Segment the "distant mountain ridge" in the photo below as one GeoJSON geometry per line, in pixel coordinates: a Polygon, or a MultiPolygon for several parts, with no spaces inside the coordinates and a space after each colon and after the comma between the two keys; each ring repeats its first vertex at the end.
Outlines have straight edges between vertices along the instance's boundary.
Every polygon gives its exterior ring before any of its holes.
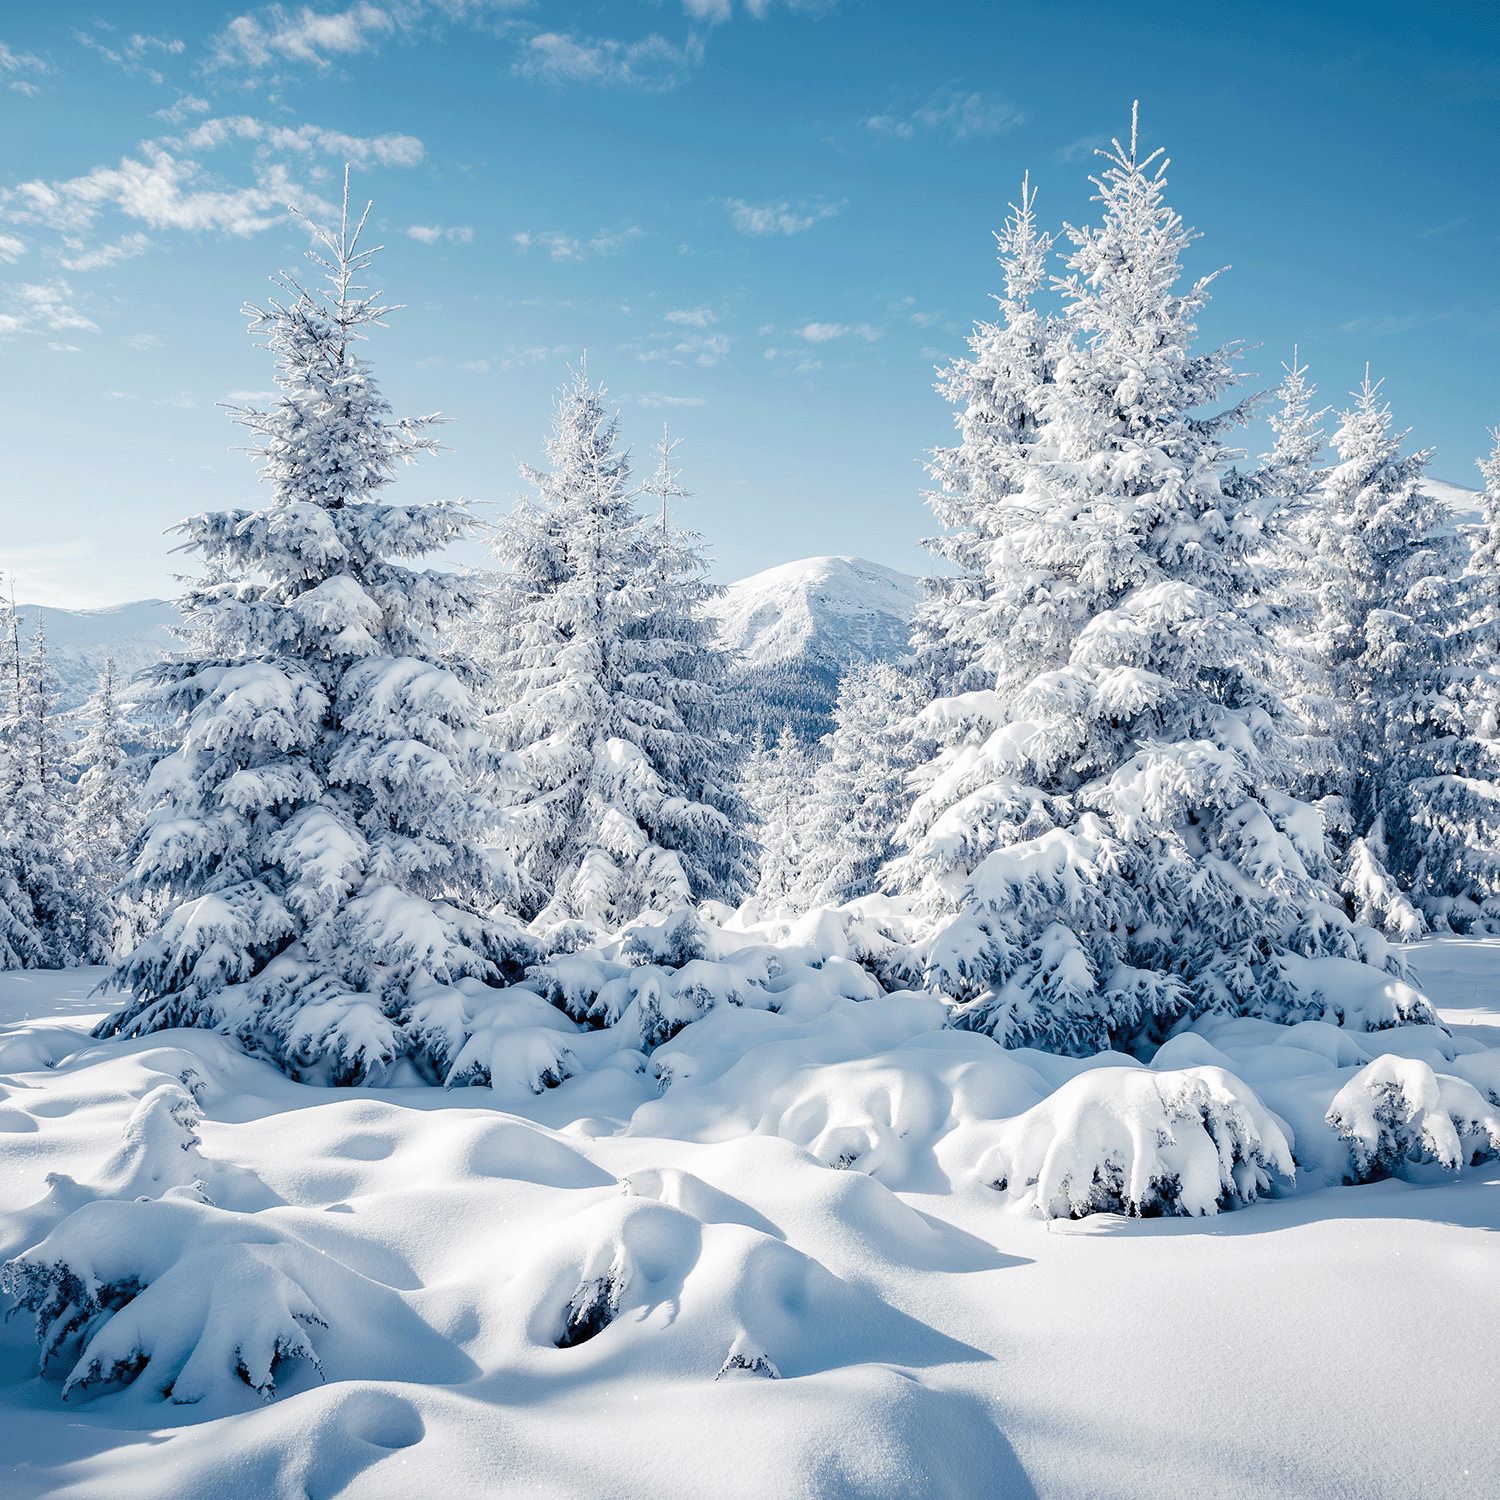
{"type": "Polygon", "coordinates": [[[92,610],[73,610],[25,604],[17,608],[24,649],[34,634],[38,614],[44,619],[49,662],[59,681],[58,711],[66,711],[80,706],[96,688],[107,658],[114,656],[119,681],[124,684],[178,648],[168,627],[181,624],[181,616],[174,603],[152,599],[92,610]]]}

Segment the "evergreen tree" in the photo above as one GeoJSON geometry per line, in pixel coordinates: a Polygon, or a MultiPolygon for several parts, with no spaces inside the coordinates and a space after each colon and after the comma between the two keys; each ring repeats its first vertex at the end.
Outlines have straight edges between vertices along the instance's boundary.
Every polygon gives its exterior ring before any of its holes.
{"type": "Polygon", "coordinates": [[[1399,453],[1407,433],[1392,431],[1391,412],[1367,373],[1333,440],[1339,462],[1330,470],[1312,528],[1320,571],[1315,646],[1328,674],[1331,728],[1341,747],[1342,786],[1354,837],[1343,856],[1344,888],[1361,917],[1396,937],[1414,938],[1426,924],[1410,898],[1415,872],[1412,842],[1403,836],[1405,786],[1420,770],[1411,757],[1417,745],[1429,739],[1428,727],[1441,690],[1444,618],[1451,604],[1449,578],[1461,569],[1459,540],[1443,503],[1424,491],[1421,483],[1431,452],[1399,453]]]}
{"type": "Polygon", "coordinates": [[[956,359],[941,373],[935,389],[954,407],[959,444],[934,450],[927,470],[939,486],[925,497],[945,530],[922,544],[953,566],[954,572],[922,579],[927,598],[913,620],[913,647],[919,674],[928,680],[931,692],[948,698],[993,684],[995,643],[1012,625],[1019,601],[1001,580],[1008,581],[1009,535],[1026,522],[1027,510],[1021,496],[1026,477],[1026,454],[1041,430],[1041,409],[1067,341],[1067,327],[1037,311],[1033,299],[1046,280],[1045,265],[1053,240],[1037,229],[1034,208],[1036,192],[1025,177],[1020,199],[996,237],[1006,290],[995,298],[1003,315],[1000,322],[978,322],[968,341],[973,357],[956,359]]]}
{"type": "Polygon", "coordinates": [[[76,847],[86,853],[94,876],[96,897],[108,914],[112,936],[111,954],[129,952],[147,935],[161,914],[150,902],[138,901],[120,887],[125,875],[124,856],[133,843],[142,821],[136,803],[147,772],[142,759],[131,755],[128,747],[140,739],[142,731],[130,723],[120,702],[115,661],[107,659],[96,690],[72,718],[83,731],[69,758],[79,774],[73,790],[72,824],[76,832],[76,847]]]}
{"type": "Polygon", "coordinates": [[[495,762],[468,690],[439,657],[438,631],[471,604],[472,588],[454,575],[403,565],[472,532],[475,522],[462,504],[388,505],[378,498],[399,465],[436,451],[432,417],[395,419],[357,345],[390,309],[358,283],[376,251],[358,248],[364,219],[350,229],[346,173],[344,216],[337,232],[314,227],[317,250],[308,253],[332,288],[314,293],[288,274],[276,281],[288,296],[245,311],[275,357],[281,396],[269,409],[239,408],[236,419],[255,435],[270,506],[193,516],[178,528],[209,568],[184,600],[189,648],[156,669],[155,701],[177,719],[180,747],[153,767],[144,800],[151,808],[133,848],[133,891],[171,901],[161,926],[122,963],[115,977],[134,999],[100,1026],[101,1036],[179,1026],[224,1027],[295,1075],[349,1084],[409,1053],[426,1069],[443,1062],[422,1053],[422,997],[466,975],[494,982],[534,950],[513,924],[474,910],[516,889],[503,863],[481,844],[494,812],[474,788],[495,762]]]}
{"type": "MultiPolygon", "coordinates": [[[[618,421],[581,369],[557,402],[546,471],[521,466],[534,491],[497,530],[492,549],[506,567],[490,610],[500,632],[495,735],[518,756],[526,785],[507,800],[501,836],[525,882],[527,908],[543,926],[579,920],[594,929],[610,929],[649,911],[665,912],[702,899],[738,900],[744,885],[742,819],[716,693],[728,660],[713,644],[701,553],[695,539],[667,528],[664,536],[638,514],[627,454],[618,448],[618,421]]],[[[664,503],[676,491],[667,444],[664,503]]]]}
{"type": "Polygon", "coordinates": [[[100,961],[109,950],[108,923],[87,851],[70,838],[69,785],[62,772],[67,762],[66,746],[53,710],[58,692],[47,662],[44,619],[38,612],[30,653],[22,657],[16,611],[11,605],[6,670],[10,695],[0,735],[4,748],[5,784],[0,789],[4,850],[0,857],[0,909],[5,967],[56,967],[100,961]]]}
{"type": "Polygon", "coordinates": [[[833,731],[825,740],[830,754],[813,775],[811,800],[805,814],[804,853],[793,898],[800,909],[845,903],[874,891],[878,873],[891,857],[896,831],[904,820],[912,799],[905,782],[910,765],[909,705],[913,694],[911,680],[886,662],[853,665],[841,680],[833,731]]]}
{"type": "MultiPolygon", "coordinates": [[[[1024,451],[994,593],[1010,601],[991,638],[990,732],[945,749],[918,779],[920,795],[906,829],[912,849],[895,871],[945,918],[930,944],[929,981],[965,1001],[959,1022],[1009,1041],[1077,1053],[1159,1030],[1182,1012],[1241,1009],[1276,1016],[1323,1013],[1320,1000],[1300,997],[1279,958],[1288,953],[1384,957],[1384,944],[1349,924],[1326,884],[1321,826],[1312,811],[1280,790],[1289,774],[1280,705],[1255,672],[1269,645],[1257,620],[1261,508],[1241,506],[1221,483],[1234,457],[1223,436],[1246,419],[1253,400],[1208,417],[1198,414],[1234,385],[1233,347],[1193,353],[1194,319],[1208,301],[1209,275],[1179,294],[1180,257],[1195,237],[1164,201],[1166,161],[1138,158],[1134,125],[1128,152],[1117,141],[1097,185],[1103,224],[1069,229],[1068,276],[1057,282],[1075,338],[1059,354],[1040,429],[1024,451]]],[[[929,726],[969,712],[965,703],[938,699],[923,712],[929,726]]]]}
{"type": "Polygon", "coordinates": [[[1391,842],[1394,866],[1409,882],[1414,901],[1435,926],[1500,931],[1500,647],[1500,434],[1494,434],[1491,456],[1477,462],[1486,481],[1483,520],[1462,573],[1427,576],[1408,592],[1407,608],[1416,629],[1426,625],[1418,661],[1427,671],[1403,670],[1403,685],[1386,708],[1386,753],[1393,761],[1391,781],[1398,803],[1391,842]]]}
{"type": "Polygon", "coordinates": [[[811,789],[809,760],[789,722],[783,726],[775,748],[767,757],[758,730],[756,756],[766,760],[757,777],[758,802],[754,808],[761,854],[755,896],[765,917],[798,915],[802,909],[797,903],[799,880],[805,856],[806,812],[811,789]]]}

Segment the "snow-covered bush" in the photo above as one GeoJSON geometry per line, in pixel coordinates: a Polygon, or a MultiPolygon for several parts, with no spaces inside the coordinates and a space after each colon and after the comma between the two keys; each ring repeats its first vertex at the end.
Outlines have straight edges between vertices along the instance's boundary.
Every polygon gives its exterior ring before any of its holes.
{"type": "Polygon", "coordinates": [[[1436,1163],[1450,1171],[1500,1155],[1500,1113],[1468,1081],[1436,1071],[1424,1061],[1386,1054],[1373,1059],[1340,1089],[1327,1112],[1327,1124],[1349,1143],[1352,1181],[1362,1182],[1397,1174],[1409,1163],[1436,1163]]]}
{"type": "Polygon", "coordinates": [[[1273,1191],[1277,1177],[1295,1181],[1291,1134],[1243,1081],[1219,1067],[1203,1066],[1165,1073],[1136,1067],[1109,1066],[1082,1072],[1006,1127],[1002,1137],[977,1164],[981,1175],[1012,1201],[1030,1203],[1044,1218],[1083,1217],[1091,1213],[1210,1215],[1273,1191]]]}
{"type": "Polygon", "coordinates": [[[322,1371],[312,1339],[328,1322],[302,1283],[307,1270],[319,1261],[318,1253],[253,1216],[234,1214],[180,1199],[93,1202],[72,1214],[39,1245],[4,1265],[2,1287],[35,1317],[42,1375],[63,1380],[62,1397],[99,1394],[146,1377],[156,1395],[182,1405],[230,1391],[238,1380],[269,1401],[281,1366],[305,1358],[322,1371]]]}
{"type": "Polygon", "coordinates": [[[132,890],[171,901],[161,925],[122,962],[115,979],[133,998],[99,1027],[101,1036],[184,1026],[224,1027],[298,1077],[352,1083],[390,1065],[413,1047],[404,1023],[413,995],[461,977],[515,977],[538,950],[513,921],[480,913],[520,890],[513,869],[483,843],[495,813],[476,788],[502,766],[483,732],[459,662],[444,658],[438,632],[472,603],[473,586],[454,575],[403,565],[470,532],[475,523],[462,504],[388,505],[376,498],[400,464],[436,450],[431,418],[393,419],[357,344],[388,310],[355,283],[371,262],[348,218],[337,232],[315,230],[331,290],[318,295],[283,277],[289,300],[247,310],[277,358],[282,397],[268,410],[241,409],[275,496],[268,508],[196,515],[179,528],[210,569],[184,601],[187,649],[156,669],[155,701],[179,721],[180,747],[154,766],[144,797],[151,807],[133,850],[132,890]]]}

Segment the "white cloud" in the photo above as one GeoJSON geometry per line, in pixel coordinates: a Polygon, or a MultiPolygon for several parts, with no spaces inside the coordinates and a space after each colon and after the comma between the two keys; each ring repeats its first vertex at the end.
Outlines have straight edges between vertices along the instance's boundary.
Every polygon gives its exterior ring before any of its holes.
{"type": "Polygon", "coordinates": [[[651,408],[668,407],[702,407],[707,403],[703,397],[688,397],[668,395],[660,392],[637,393],[623,398],[643,407],[651,408]]]}
{"type": "Polygon", "coordinates": [[[9,264],[15,263],[27,250],[26,242],[14,236],[0,235],[0,261],[9,264]]]}
{"type": "Polygon", "coordinates": [[[305,6],[293,15],[278,3],[264,9],[257,15],[246,14],[233,19],[222,33],[212,39],[215,50],[209,66],[262,69],[277,59],[314,64],[320,71],[329,68],[332,55],[348,55],[372,50],[397,29],[392,15],[370,3],[359,3],[342,12],[320,14],[305,6]]]}
{"type": "Polygon", "coordinates": [[[472,243],[474,237],[472,228],[468,226],[451,226],[445,232],[447,238],[452,242],[465,244],[472,243]]]}
{"type": "Polygon", "coordinates": [[[850,326],[834,323],[813,322],[796,331],[799,336],[810,343],[820,343],[851,336],[860,338],[868,342],[874,342],[882,336],[882,331],[874,328],[866,323],[850,326]]]}
{"type": "Polygon", "coordinates": [[[458,367],[463,371],[471,373],[483,373],[488,372],[490,366],[488,361],[483,359],[463,363],[458,367]]]}
{"type": "Polygon", "coordinates": [[[438,241],[442,236],[442,229],[438,226],[429,226],[413,225],[406,230],[407,236],[426,244],[432,244],[438,241]]]}
{"type": "Polygon", "coordinates": [[[610,39],[582,39],[556,31],[533,35],[523,44],[521,58],[511,69],[517,76],[554,84],[585,83],[633,88],[648,92],[666,92],[678,87],[691,67],[702,60],[702,42],[691,34],[680,49],[656,33],[632,44],[610,39]]]}
{"type": "Polygon", "coordinates": [[[71,344],[56,342],[48,342],[47,346],[48,350],[55,352],[79,352],[79,347],[71,344]]]}
{"type": "MultiPolygon", "coordinates": [[[[46,63],[33,53],[17,53],[0,40],[0,75],[11,75],[27,72],[44,74],[50,71],[46,63]]],[[[12,82],[11,87],[21,92],[29,94],[36,92],[36,86],[25,82],[12,82]]]]}
{"type": "Polygon", "coordinates": [[[664,321],[671,323],[701,328],[712,325],[718,321],[714,313],[706,307],[700,307],[695,309],[673,310],[664,314],[664,321]]]}
{"type": "Polygon", "coordinates": [[[186,93],[172,106],[155,111],[155,115],[173,125],[181,125],[191,114],[206,114],[212,109],[208,101],[186,93]]]}
{"type": "Polygon", "coordinates": [[[942,312],[916,312],[909,315],[909,321],[916,326],[924,328],[929,327],[941,321],[943,316],[942,312]]]}
{"type": "Polygon", "coordinates": [[[255,391],[236,390],[227,393],[227,400],[242,405],[261,405],[279,399],[283,393],[279,391],[255,391]]]}
{"type": "Polygon", "coordinates": [[[706,22],[711,25],[721,24],[731,20],[731,0],[683,0],[683,11],[692,19],[706,22]]]}
{"type": "Polygon", "coordinates": [[[267,125],[252,116],[242,115],[205,120],[180,140],[169,139],[166,144],[189,151],[212,150],[235,138],[261,142],[267,150],[305,157],[320,153],[366,168],[374,161],[383,166],[406,167],[419,165],[425,156],[425,146],[419,138],[392,132],[378,137],[356,137],[310,124],[294,127],[267,125]]]}
{"type": "Polygon", "coordinates": [[[902,139],[910,139],[920,134],[941,133],[952,142],[972,138],[987,137],[1006,132],[1023,122],[1025,116],[1019,108],[998,94],[950,88],[935,93],[927,102],[908,113],[892,112],[868,118],[863,122],[874,134],[902,139]]]}
{"type": "Polygon", "coordinates": [[[644,362],[662,361],[681,366],[691,360],[701,366],[708,367],[715,365],[727,355],[732,341],[725,335],[707,335],[685,339],[672,346],[648,350],[638,355],[638,359],[644,362]]]}
{"type": "Polygon", "coordinates": [[[198,404],[188,392],[180,391],[173,395],[156,399],[154,404],[167,405],[184,409],[196,409],[198,404]]]}
{"type": "Polygon", "coordinates": [[[791,235],[807,230],[820,221],[837,215],[844,203],[829,204],[821,200],[804,200],[795,206],[787,201],[752,206],[740,199],[725,199],[724,206],[730,213],[735,229],[741,233],[754,236],[791,235]]]}
{"type": "Polygon", "coordinates": [[[143,352],[153,350],[162,346],[163,341],[159,336],[152,334],[142,334],[127,338],[121,341],[128,347],[143,352]]]}
{"type": "Polygon", "coordinates": [[[105,245],[91,251],[83,251],[82,242],[75,240],[64,241],[75,253],[72,258],[65,256],[60,257],[61,264],[67,269],[75,271],[87,271],[109,267],[121,261],[139,256],[152,247],[152,241],[144,234],[138,232],[125,236],[114,244],[105,245]]]}
{"type": "Polygon", "coordinates": [[[0,335],[72,329],[98,331],[97,325],[70,305],[74,294],[66,281],[59,279],[39,284],[16,283],[5,287],[4,311],[0,311],[0,335]]]}
{"type": "Polygon", "coordinates": [[[546,248],[552,260],[586,260],[590,253],[607,256],[617,254],[644,233],[639,226],[629,225],[614,231],[602,230],[586,242],[557,231],[536,232],[520,231],[510,237],[522,254],[534,246],[546,248]]]}

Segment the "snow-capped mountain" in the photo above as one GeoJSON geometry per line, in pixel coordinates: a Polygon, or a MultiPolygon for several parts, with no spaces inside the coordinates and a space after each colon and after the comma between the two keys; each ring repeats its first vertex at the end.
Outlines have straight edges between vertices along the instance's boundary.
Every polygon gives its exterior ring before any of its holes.
{"type": "Polygon", "coordinates": [[[804,743],[814,744],[830,730],[840,677],[852,663],[897,657],[907,649],[910,622],[920,597],[918,578],[859,557],[823,556],[787,563],[733,583],[719,604],[722,642],[743,655],[731,696],[733,717],[745,734],[759,725],[772,738],[789,721],[804,743]]]}
{"type": "Polygon", "coordinates": [[[920,598],[918,578],[866,559],[848,556],[824,556],[787,563],[731,584],[719,607],[724,643],[742,653],[747,667],[763,667],[791,661],[841,672],[851,661],[891,659],[907,649],[909,624],[920,598]]]}
{"type": "Polygon", "coordinates": [[[39,614],[44,617],[48,658],[59,680],[60,694],[57,707],[61,712],[79,706],[94,691],[107,658],[113,656],[121,684],[127,683],[140,671],[149,667],[177,648],[169,627],[180,623],[180,614],[171,602],[152,599],[94,610],[73,610],[25,604],[17,607],[24,650],[28,648],[39,614]]]}

